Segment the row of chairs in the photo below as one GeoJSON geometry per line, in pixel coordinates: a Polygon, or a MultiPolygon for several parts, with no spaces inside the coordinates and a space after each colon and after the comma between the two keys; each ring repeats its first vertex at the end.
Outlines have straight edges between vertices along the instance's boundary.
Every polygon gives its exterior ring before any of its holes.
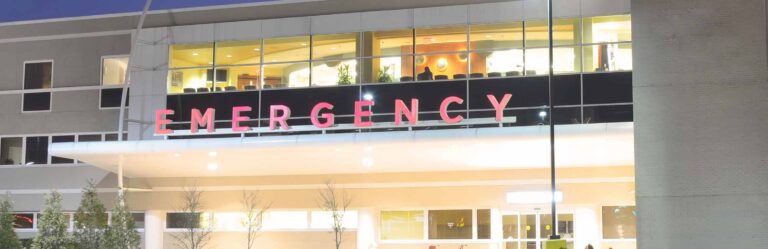
{"type": "MultiPolygon", "coordinates": [[[[235,86],[225,86],[224,88],[218,87],[209,88],[205,87],[193,88],[184,88],[183,91],[185,93],[200,93],[211,92],[230,91],[238,91],[237,87],[235,86]]],[[[244,90],[255,90],[258,88],[254,85],[246,85],[245,87],[244,85],[244,90]]]]}
{"type": "MultiPolygon", "coordinates": [[[[505,73],[504,72],[504,76],[509,77],[520,76],[522,75],[520,71],[509,71],[505,73]]],[[[472,73],[468,76],[471,78],[485,78],[486,76],[484,73],[472,73]]],[[[502,77],[502,73],[498,72],[489,72],[487,77],[491,78],[496,77],[502,77]]],[[[400,82],[414,81],[414,78],[411,76],[404,76],[400,78],[400,82]]],[[[468,75],[464,74],[454,74],[452,79],[466,79],[468,75]]],[[[446,75],[435,75],[434,80],[447,80],[450,78],[446,75]]],[[[537,71],[533,70],[526,70],[524,75],[535,75],[537,71]]]]}

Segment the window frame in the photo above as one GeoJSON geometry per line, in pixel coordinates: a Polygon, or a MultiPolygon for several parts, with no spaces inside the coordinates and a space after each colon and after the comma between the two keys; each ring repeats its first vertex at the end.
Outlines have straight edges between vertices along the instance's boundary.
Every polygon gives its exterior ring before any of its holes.
{"type": "Polygon", "coordinates": [[[22,63],[22,77],[21,86],[22,92],[20,110],[22,114],[27,113],[41,113],[52,112],[53,106],[53,92],[52,90],[55,86],[55,63],[54,59],[42,59],[40,60],[27,60],[22,63]],[[45,63],[51,62],[51,80],[49,88],[33,89],[25,89],[26,73],[26,64],[45,63]],[[46,110],[24,111],[24,98],[27,93],[46,93],[50,94],[49,101],[49,108],[46,110]]]}
{"type": "MultiPolygon", "coordinates": [[[[130,62],[130,54],[118,54],[116,55],[105,55],[101,56],[100,60],[99,75],[99,84],[100,88],[99,91],[99,97],[98,106],[99,110],[113,110],[122,108],[120,107],[103,107],[102,102],[103,94],[104,90],[111,89],[123,88],[126,83],[125,81],[121,84],[106,86],[103,81],[104,65],[104,59],[123,58],[127,58],[130,62]]],[[[130,74],[130,68],[126,68],[126,74],[130,74]]],[[[126,105],[124,109],[128,109],[128,105],[126,105]]]]}

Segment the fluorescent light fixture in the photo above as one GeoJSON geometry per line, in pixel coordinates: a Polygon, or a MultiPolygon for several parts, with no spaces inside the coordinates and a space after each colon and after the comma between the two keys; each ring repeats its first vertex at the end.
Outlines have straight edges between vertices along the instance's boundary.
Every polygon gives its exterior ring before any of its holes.
{"type": "MultiPolygon", "coordinates": [[[[544,204],[551,203],[552,199],[552,193],[549,191],[523,191],[519,192],[508,192],[506,195],[506,199],[508,204],[544,204]]],[[[555,201],[559,203],[563,201],[563,193],[558,190],[555,194],[555,201]]]]}

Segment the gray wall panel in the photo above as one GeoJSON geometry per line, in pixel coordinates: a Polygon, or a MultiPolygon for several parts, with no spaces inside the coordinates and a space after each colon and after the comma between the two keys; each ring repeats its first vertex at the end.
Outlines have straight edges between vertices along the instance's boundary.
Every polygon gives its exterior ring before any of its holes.
{"type": "Polygon", "coordinates": [[[471,5],[469,17],[471,23],[499,23],[521,21],[524,19],[523,1],[509,1],[511,2],[499,3],[495,3],[471,5]]]}
{"type": "Polygon", "coordinates": [[[262,37],[262,23],[258,20],[253,21],[247,21],[224,23],[217,23],[215,26],[215,33],[216,40],[226,41],[229,40],[254,40],[262,37]]]}
{"type": "Polygon", "coordinates": [[[21,95],[16,94],[8,95],[0,95],[0,101],[3,105],[0,109],[0,134],[35,134],[58,133],[99,132],[113,132],[117,130],[117,110],[98,110],[99,91],[95,90],[82,91],[54,92],[52,96],[52,111],[39,113],[21,113],[21,95]]]}
{"type": "Polygon", "coordinates": [[[361,23],[362,15],[359,13],[350,13],[348,14],[341,14],[317,16],[311,17],[311,30],[312,34],[329,34],[340,33],[357,32],[361,31],[361,23]]]}
{"type": "Polygon", "coordinates": [[[295,18],[286,18],[266,20],[262,21],[262,33],[265,38],[271,37],[292,36],[306,35],[310,33],[310,17],[297,17],[295,18]]]}
{"type": "Polygon", "coordinates": [[[380,11],[366,12],[362,13],[363,18],[361,18],[361,29],[365,31],[392,30],[412,28],[413,26],[413,10],[390,10],[386,11],[380,11]]]}
{"type": "Polygon", "coordinates": [[[424,27],[439,26],[468,24],[468,8],[467,4],[462,6],[455,6],[428,8],[414,9],[414,23],[416,27],[424,27]]]}

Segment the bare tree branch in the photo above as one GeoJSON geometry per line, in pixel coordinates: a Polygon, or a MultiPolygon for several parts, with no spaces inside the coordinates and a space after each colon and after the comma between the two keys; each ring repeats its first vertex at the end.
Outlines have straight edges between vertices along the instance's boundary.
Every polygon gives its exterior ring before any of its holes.
{"type": "Polygon", "coordinates": [[[183,215],[182,232],[171,234],[175,241],[175,243],[178,248],[190,249],[202,249],[206,247],[211,238],[212,232],[212,228],[210,223],[211,217],[207,217],[207,220],[204,220],[204,207],[202,203],[202,196],[203,192],[198,190],[195,186],[187,189],[183,194],[183,206],[178,209],[183,215]]]}
{"type": "Polygon", "coordinates": [[[346,212],[351,203],[352,199],[344,189],[337,190],[335,185],[334,185],[329,181],[325,183],[326,187],[319,192],[318,206],[331,213],[332,221],[331,227],[334,234],[335,248],[339,249],[343,240],[343,234],[346,230],[343,223],[346,212]]]}
{"type": "Polygon", "coordinates": [[[242,201],[243,207],[245,214],[245,220],[244,222],[247,229],[247,249],[252,249],[257,234],[262,228],[262,218],[265,212],[271,207],[271,203],[266,203],[262,200],[259,192],[248,192],[244,190],[243,192],[242,201]]]}

